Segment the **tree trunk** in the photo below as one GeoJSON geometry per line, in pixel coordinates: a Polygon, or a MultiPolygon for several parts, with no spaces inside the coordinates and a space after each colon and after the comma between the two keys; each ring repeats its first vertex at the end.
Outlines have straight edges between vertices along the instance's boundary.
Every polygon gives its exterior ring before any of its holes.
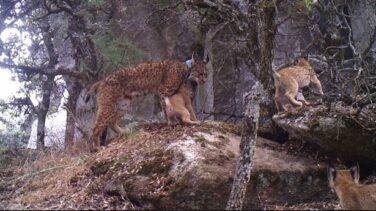
{"type": "MultiPolygon", "coordinates": [[[[85,98],[87,91],[86,89],[82,89],[80,94],[76,102],[75,115],[77,123],[79,127],[79,128],[75,127],[73,142],[79,141],[83,139],[88,139],[95,122],[96,101],[96,97],[91,97],[89,101],[85,103],[85,98]]],[[[85,140],[88,141],[90,140],[85,140]]]]}
{"type": "Polygon", "coordinates": [[[276,11],[276,6],[272,0],[259,0],[255,11],[257,18],[256,27],[258,52],[257,59],[258,67],[254,73],[258,81],[262,83],[268,97],[268,100],[260,105],[261,112],[260,121],[259,135],[270,139],[279,141],[286,137],[286,133],[276,124],[272,120],[273,114],[277,112],[273,101],[274,97],[274,86],[272,78],[272,72],[273,74],[272,66],[274,54],[276,29],[275,17],[276,11]]]}
{"type": "Polygon", "coordinates": [[[78,99],[82,89],[83,89],[82,85],[77,80],[73,79],[68,79],[65,81],[71,81],[72,83],[68,85],[68,91],[69,95],[66,107],[70,112],[67,112],[67,117],[65,135],[65,148],[66,148],[73,145],[74,136],[75,130],[75,120],[73,115],[76,115],[76,108],[78,99]]]}
{"type": "Polygon", "coordinates": [[[256,27],[259,52],[259,68],[255,73],[257,78],[263,85],[265,89],[270,96],[273,95],[272,67],[273,55],[273,50],[275,46],[275,34],[276,30],[275,21],[275,8],[273,4],[273,1],[269,0],[261,0],[258,5],[256,13],[257,13],[257,22],[256,27]]]}
{"type": "Polygon", "coordinates": [[[251,91],[245,95],[245,100],[247,104],[242,126],[242,136],[240,146],[240,156],[237,163],[236,171],[235,176],[230,195],[226,208],[228,210],[241,210],[243,206],[245,195],[250,178],[256,144],[257,134],[259,121],[260,109],[260,103],[265,101],[265,92],[262,86],[259,82],[256,82],[251,91]]]}
{"type": "Polygon", "coordinates": [[[38,117],[34,114],[36,113],[31,113],[26,115],[26,119],[24,121],[20,126],[20,128],[24,135],[22,137],[22,142],[23,142],[27,145],[31,135],[32,127],[34,120],[38,117]]]}
{"type": "Polygon", "coordinates": [[[210,28],[205,37],[205,46],[204,59],[210,58],[209,59],[209,61],[206,66],[209,72],[208,73],[207,81],[205,83],[200,90],[200,86],[199,85],[198,95],[196,95],[196,99],[195,101],[196,105],[195,107],[200,109],[203,113],[202,117],[209,120],[214,120],[214,116],[210,115],[206,117],[205,118],[205,114],[209,114],[213,113],[214,109],[214,87],[213,89],[214,83],[213,79],[214,75],[214,70],[212,60],[213,56],[213,43],[212,43],[214,38],[218,33],[221,30],[226,26],[228,22],[225,22],[214,27],[210,28]]]}
{"type": "Polygon", "coordinates": [[[37,150],[41,150],[40,149],[44,150],[45,146],[45,140],[44,142],[45,132],[45,126],[46,118],[50,105],[50,99],[51,93],[53,88],[54,76],[49,75],[47,76],[42,76],[48,78],[43,82],[42,89],[42,100],[38,107],[37,112],[38,121],[37,128],[37,150]]]}

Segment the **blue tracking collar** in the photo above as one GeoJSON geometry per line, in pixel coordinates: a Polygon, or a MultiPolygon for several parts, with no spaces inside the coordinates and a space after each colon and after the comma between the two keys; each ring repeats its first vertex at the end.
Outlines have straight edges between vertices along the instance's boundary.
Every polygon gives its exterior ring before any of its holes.
{"type": "Polygon", "coordinates": [[[188,69],[192,68],[192,60],[191,59],[186,61],[185,62],[186,66],[187,64],[188,69]]]}

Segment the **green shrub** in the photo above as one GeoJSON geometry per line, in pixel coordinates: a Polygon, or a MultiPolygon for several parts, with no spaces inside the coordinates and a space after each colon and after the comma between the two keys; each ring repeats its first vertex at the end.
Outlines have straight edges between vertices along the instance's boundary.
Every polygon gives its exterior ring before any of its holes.
{"type": "Polygon", "coordinates": [[[143,52],[136,46],[132,43],[125,37],[120,37],[122,36],[117,37],[109,35],[102,35],[94,37],[94,41],[97,47],[102,55],[104,59],[104,70],[107,72],[111,72],[122,66],[128,66],[137,62],[143,56],[143,52]]]}

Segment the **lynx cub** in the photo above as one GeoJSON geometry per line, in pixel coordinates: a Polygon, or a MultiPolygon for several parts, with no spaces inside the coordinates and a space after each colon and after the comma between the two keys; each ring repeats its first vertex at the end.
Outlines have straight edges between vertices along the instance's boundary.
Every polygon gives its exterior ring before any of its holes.
{"type": "MultiPolygon", "coordinates": [[[[294,66],[284,68],[279,71],[274,73],[273,75],[275,86],[275,103],[278,111],[285,111],[289,110],[290,105],[301,107],[303,103],[295,99],[297,97],[298,91],[300,88],[312,85],[313,90],[319,94],[323,95],[321,84],[316,74],[308,62],[303,58],[299,58],[296,65],[294,66]]],[[[307,105],[310,104],[303,99],[302,101],[307,105]]]]}
{"type": "Polygon", "coordinates": [[[200,122],[196,118],[194,110],[192,106],[192,100],[194,96],[197,85],[197,82],[192,80],[187,80],[182,84],[177,93],[170,97],[166,101],[166,110],[167,120],[169,125],[174,124],[180,119],[181,119],[183,123],[190,124],[199,124],[200,122]]]}
{"type": "Polygon", "coordinates": [[[335,191],[340,201],[340,205],[342,209],[361,210],[376,210],[376,184],[364,185],[359,184],[359,167],[355,166],[347,170],[337,170],[330,166],[328,169],[328,174],[329,184],[331,188],[335,191]]]}

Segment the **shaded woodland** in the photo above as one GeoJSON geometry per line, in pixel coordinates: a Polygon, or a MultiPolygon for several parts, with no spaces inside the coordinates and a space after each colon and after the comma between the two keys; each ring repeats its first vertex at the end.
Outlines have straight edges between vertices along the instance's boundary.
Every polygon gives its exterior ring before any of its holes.
{"type": "Polygon", "coordinates": [[[227,204],[227,208],[268,209],[333,209],[337,203],[335,195],[329,193],[325,169],[326,163],[345,164],[360,163],[361,178],[371,182],[376,170],[376,1],[326,0],[132,0],[35,0],[0,0],[0,71],[9,71],[21,87],[16,96],[0,100],[0,167],[0,201],[5,202],[0,208],[91,209],[225,209],[233,181],[241,181],[235,176],[237,157],[246,156],[245,181],[239,182],[243,188],[241,205],[227,204]],[[207,66],[209,73],[206,83],[198,86],[193,103],[197,116],[203,123],[199,126],[167,126],[156,95],[134,98],[131,103],[131,111],[122,118],[121,125],[132,131],[120,139],[109,128],[102,136],[103,151],[96,155],[87,151],[87,143],[95,120],[96,104],[95,98],[85,103],[85,97],[91,85],[112,73],[139,63],[176,59],[183,62],[191,57],[193,51],[201,58],[210,57],[207,66]],[[276,116],[277,110],[275,106],[273,72],[294,64],[300,56],[308,60],[322,84],[324,96],[317,96],[308,87],[300,90],[305,99],[316,103],[282,118],[276,116]],[[48,119],[63,114],[64,119],[59,141],[50,134],[48,119]],[[46,190],[52,197],[44,196],[42,190],[46,190]],[[48,178],[43,185],[39,183],[43,177],[48,178]],[[23,195],[28,190],[41,191],[23,195]],[[18,194],[22,196],[12,201],[12,196],[18,194]],[[80,189],[85,190],[74,195],[80,189]]]}

